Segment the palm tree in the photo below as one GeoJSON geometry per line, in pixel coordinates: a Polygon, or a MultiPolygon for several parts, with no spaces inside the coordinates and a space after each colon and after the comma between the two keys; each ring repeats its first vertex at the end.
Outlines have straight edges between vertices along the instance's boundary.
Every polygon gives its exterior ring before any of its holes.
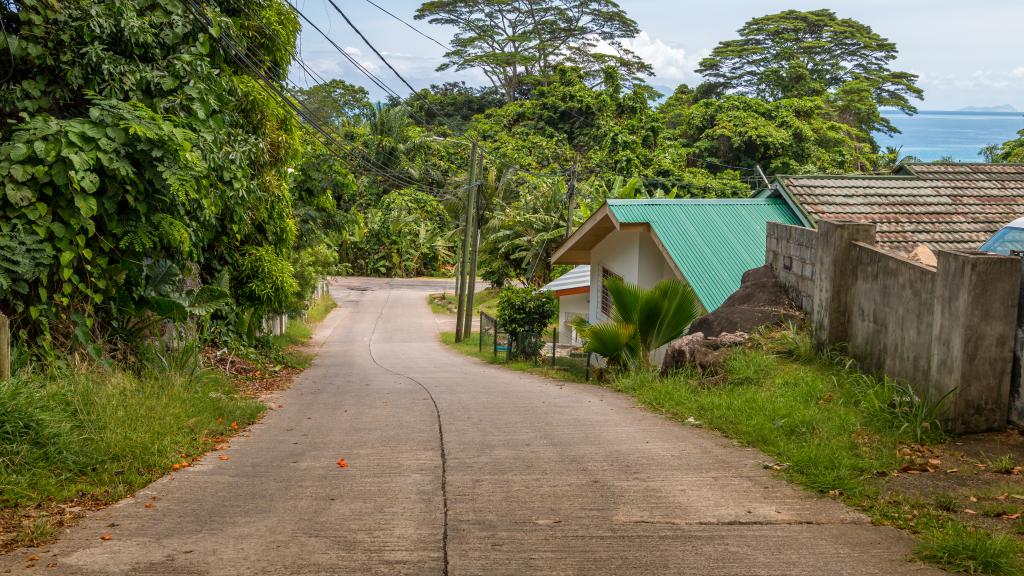
{"type": "Polygon", "coordinates": [[[582,334],[586,342],[586,351],[598,354],[606,359],[610,366],[631,369],[652,369],[650,357],[654,350],[680,337],[699,314],[696,296],[690,286],[676,280],[661,281],[649,290],[616,278],[608,278],[604,285],[614,302],[610,321],[584,326],[582,334]]]}

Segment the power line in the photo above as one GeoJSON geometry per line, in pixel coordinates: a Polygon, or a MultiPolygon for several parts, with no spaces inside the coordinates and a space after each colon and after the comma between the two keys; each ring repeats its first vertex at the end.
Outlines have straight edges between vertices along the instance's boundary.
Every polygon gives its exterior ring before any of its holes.
{"type": "MultiPolygon", "coordinates": [[[[358,155],[360,150],[340,141],[331,134],[315,119],[304,105],[295,101],[281,91],[274,80],[268,77],[263,69],[254,62],[249,51],[240,47],[232,37],[222,29],[218,39],[228,50],[233,59],[244,69],[259,79],[261,88],[283,104],[300,118],[309,127],[318,132],[313,136],[340,160],[347,161],[352,159],[337,152],[338,148],[352,154],[358,155]]],[[[439,190],[429,187],[423,187],[412,181],[401,179],[387,172],[387,168],[379,164],[375,167],[373,158],[363,157],[364,168],[382,178],[387,179],[401,187],[419,189],[429,193],[437,191],[443,194],[446,190],[439,190]]],[[[199,19],[209,27],[213,27],[213,21],[203,10],[202,5],[196,0],[187,0],[199,19]]]]}
{"type": "Polygon", "coordinates": [[[381,6],[372,0],[365,0],[370,4],[378,9],[406,26],[421,36],[431,41],[446,50],[452,50],[451,46],[448,45],[423,32],[419,29],[381,6]]]}
{"type": "Polygon", "coordinates": [[[345,21],[356,33],[363,41],[396,76],[400,80],[408,87],[411,92],[418,92],[388,61],[355,25],[333,0],[328,0],[329,4],[340,14],[345,21]]]}

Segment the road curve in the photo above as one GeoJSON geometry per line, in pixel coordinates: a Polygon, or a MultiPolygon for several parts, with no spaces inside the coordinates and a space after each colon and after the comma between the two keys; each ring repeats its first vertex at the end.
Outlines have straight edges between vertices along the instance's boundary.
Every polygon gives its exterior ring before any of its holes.
{"type": "Polygon", "coordinates": [[[897,530],[870,525],[865,517],[835,502],[807,494],[761,469],[763,455],[705,431],[681,425],[637,407],[628,397],[597,386],[559,383],[490,366],[454,353],[438,342],[439,321],[428,309],[425,296],[437,282],[347,279],[333,281],[332,292],[341,305],[317,331],[321,352],[311,368],[274,402],[282,405],[230,445],[227,462],[214,458],[158,481],[131,498],[87,517],[44,550],[18,551],[0,559],[0,573],[92,575],[671,575],[854,575],[943,574],[908,560],[913,539],[897,530]],[[351,464],[346,470],[335,465],[340,456],[351,464]],[[27,569],[28,555],[40,557],[27,569]]]}

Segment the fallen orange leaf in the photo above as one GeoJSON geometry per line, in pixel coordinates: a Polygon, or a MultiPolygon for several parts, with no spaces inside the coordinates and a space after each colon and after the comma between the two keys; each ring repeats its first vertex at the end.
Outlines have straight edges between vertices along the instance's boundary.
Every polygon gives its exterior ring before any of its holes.
{"type": "Polygon", "coordinates": [[[1018,519],[1022,516],[1021,515],[1020,513],[1017,513],[1013,514],[1005,515],[1004,518],[1014,520],[1018,519]]]}
{"type": "Polygon", "coordinates": [[[33,555],[28,557],[27,561],[30,562],[38,561],[39,559],[40,558],[36,555],[33,555]]]}
{"type": "Polygon", "coordinates": [[[975,515],[973,514],[977,514],[977,512],[971,509],[967,508],[966,508],[962,511],[965,513],[975,515]]]}
{"type": "Polygon", "coordinates": [[[219,458],[222,461],[228,461],[229,459],[230,458],[226,455],[220,455],[219,458]]]}
{"type": "Polygon", "coordinates": [[[337,465],[341,468],[346,468],[349,466],[348,464],[344,458],[340,458],[337,463],[337,465]]]}
{"type": "Polygon", "coordinates": [[[180,464],[173,464],[172,466],[172,470],[176,471],[180,470],[181,467],[180,464]]]}
{"type": "Polygon", "coordinates": [[[153,508],[153,503],[151,502],[146,502],[143,506],[147,509],[149,509],[153,508]]]}
{"type": "Polygon", "coordinates": [[[239,427],[237,423],[238,422],[232,421],[230,425],[230,428],[234,430],[237,430],[239,427]]]}
{"type": "Polygon", "coordinates": [[[105,533],[99,538],[103,541],[108,541],[112,539],[112,537],[109,533],[105,533]]]}

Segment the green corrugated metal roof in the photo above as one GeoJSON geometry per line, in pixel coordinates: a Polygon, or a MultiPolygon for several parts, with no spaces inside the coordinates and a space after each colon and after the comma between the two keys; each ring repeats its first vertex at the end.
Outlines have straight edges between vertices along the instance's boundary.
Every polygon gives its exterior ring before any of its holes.
{"type": "Polygon", "coordinates": [[[608,205],[617,220],[623,223],[649,223],[683,275],[693,288],[701,302],[708,311],[716,310],[739,286],[744,271],[764,265],[767,222],[773,221],[800,226],[799,218],[782,199],[748,199],[687,199],[609,200],[608,205]]]}

